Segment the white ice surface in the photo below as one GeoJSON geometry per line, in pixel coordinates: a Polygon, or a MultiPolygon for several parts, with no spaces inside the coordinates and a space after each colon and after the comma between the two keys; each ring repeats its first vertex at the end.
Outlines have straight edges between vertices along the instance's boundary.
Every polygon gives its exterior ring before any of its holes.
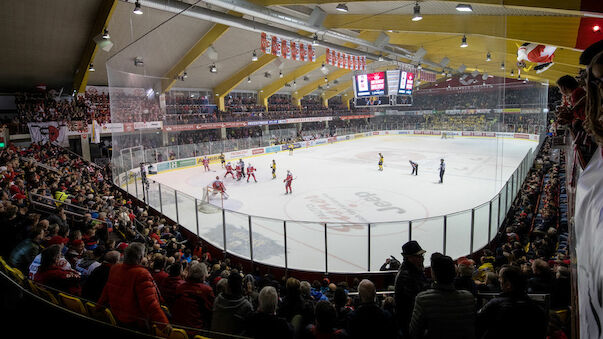
{"type": "MultiPolygon", "coordinates": [[[[229,198],[224,201],[224,207],[232,212],[226,212],[226,241],[228,250],[245,257],[250,257],[248,215],[252,215],[254,260],[277,265],[285,265],[283,220],[287,220],[287,262],[289,267],[325,271],[325,222],[327,222],[328,271],[366,271],[368,267],[368,223],[371,223],[371,256],[370,270],[377,270],[389,254],[400,258],[400,246],[409,239],[407,220],[413,220],[411,234],[429,254],[436,251],[443,252],[443,219],[439,216],[473,208],[486,203],[497,194],[535,142],[511,139],[458,137],[444,140],[434,136],[379,136],[296,150],[291,157],[287,151],[243,159],[247,166],[250,162],[256,169],[257,183],[223,178],[225,172],[219,164],[210,164],[211,171],[205,173],[202,166],[161,173],[150,178],[162,185],[163,213],[176,219],[173,191],[163,186],[167,186],[199,199],[203,196],[202,188],[212,182],[217,175],[224,180],[229,198]],[[287,168],[293,172],[293,194],[286,195],[283,181],[287,168]],[[446,168],[443,184],[438,184],[439,158],[445,158],[446,168]],[[408,159],[419,163],[419,176],[412,176],[408,159]],[[384,155],[384,171],[377,171],[378,152],[384,155]],[[270,165],[273,158],[277,162],[277,179],[272,179],[270,165]]],[[[195,213],[194,200],[181,194],[178,201],[178,216],[181,224],[196,233],[197,217],[200,236],[220,247],[223,247],[222,214],[195,213]]],[[[447,217],[447,255],[458,257],[469,253],[471,215],[469,211],[447,217]]],[[[488,239],[489,206],[485,204],[475,211],[474,250],[485,245],[488,239]]],[[[150,192],[154,195],[158,185],[152,184],[150,192]]],[[[218,198],[211,203],[221,204],[218,198]]],[[[492,207],[496,213],[497,203],[492,207]]]]}

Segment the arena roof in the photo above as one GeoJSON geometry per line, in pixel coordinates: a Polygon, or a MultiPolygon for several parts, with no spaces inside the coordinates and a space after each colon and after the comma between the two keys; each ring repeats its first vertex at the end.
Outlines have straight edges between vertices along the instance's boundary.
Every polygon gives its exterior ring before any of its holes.
{"type": "Polygon", "coordinates": [[[108,85],[107,62],[115,70],[161,78],[161,90],[172,88],[196,88],[212,90],[222,96],[233,90],[256,91],[263,99],[277,92],[288,92],[297,97],[316,92],[319,85],[325,88],[329,83],[328,95],[333,96],[350,90],[352,71],[326,66],[328,74],[321,70],[325,52],[323,44],[317,47],[316,63],[287,60],[260,54],[260,29],[245,29],[204,20],[188,15],[188,11],[178,15],[166,10],[168,6],[189,5],[193,8],[258,25],[265,24],[297,36],[311,37],[316,33],[321,42],[357,50],[359,54],[383,55],[387,60],[370,62],[369,70],[395,67],[396,61],[410,62],[404,58],[369,47],[379,43],[386,44],[386,48],[413,53],[422,47],[426,52],[422,62],[425,67],[440,72],[438,65],[443,58],[450,58],[449,71],[457,70],[460,65],[466,65],[466,72],[478,71],[492,75],[510,77],[510,71],[515,68],[517,46],[529,42],[556,46],[555,65],[544,73],[537,74],[532,70],[521,74],[532,81],[554,81],[564,74],[577,74],[580,68],[578,60],[581,51],[591,43],[603,39],[603,32],[592,30],[595,25],[603,26],[603,7],[599,0],[473,0],[461,3],[471,5],[474,12],[464,13],[456,11],[457,1],[418,1],[423,20],[411,21],[416,1],[346,1],[348,12],[344,14],[336,9],[340,2],[328,0],[252,0],[252,4],[243,0],[227,0],[197,1],[140,0],[144,15],[133,15],[134,1],[102,0],[32,0],[28,1],[1,1],[0,6],[0,38],[4,46],[0,55],[0,88],[7,91],[29,88],[41,83],[53,88],[82,91],[86,85],[108,85]],[[246,12],[243,8],[266,11],[301,22],[309,22],[316,7],[324,12],[318,26],[307,25],[306,29],[274,22],[246,12]],[[92,38],[102,33],[107,27],[113,47],[107,52],[99,48],[92,38]],[[459,48],[463,35],[468,39],[468,48],[459,48]],[[138,57],[143,58],[143,67],[135,66],[133,60],[138,57]],[[255,49],[260,60],[251,63],[251,55],[255,49]],[[208,69],[213,63],[218,67],[218,73],[210,73],[208,69]],[[343,39],[327,34],[327,30],[344,35],[343,39]],[[359,45],[352,39],[361,39],[368,44],[359,45]],[[95,65],[95,72],[87,71],[90,63],[95,65]],[[186,79],[177,80],[185,71],[186,79]],[[485,61],[489,51],[492,61],[485,61]],[[500,69],[503,62],[508,67],[500,69]]]}

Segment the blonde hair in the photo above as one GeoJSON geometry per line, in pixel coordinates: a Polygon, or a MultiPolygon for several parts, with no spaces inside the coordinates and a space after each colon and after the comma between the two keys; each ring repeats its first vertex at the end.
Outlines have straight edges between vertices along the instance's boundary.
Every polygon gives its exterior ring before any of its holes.
{"type": "Polygon", "coordinates": [[[594,56],[589,66],[589,71],[587,75],[587,102],[585,112],[586,117],[585,128],[595,139],[595,140],[599,145],[603,145],[603,112],[601,108],[602,100],[601,93],[597,85],[596,85],[591,82],[591,78],[593,78],[592,69],[594,65],[603,65],[603,51],[594,56]]]}

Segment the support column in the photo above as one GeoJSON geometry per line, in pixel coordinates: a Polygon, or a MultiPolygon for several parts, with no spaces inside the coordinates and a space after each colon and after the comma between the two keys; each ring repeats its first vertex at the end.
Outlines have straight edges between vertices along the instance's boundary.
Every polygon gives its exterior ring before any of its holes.
{"type": "Polygon", "coordinates": [[[269,125],[262,125],[262,134],[265,136],[270,136],[269,127],[269,125]]]}
{"type": "Polygon", "coordinates": [[[169,142],[169,135],[167,131],[163,130],[162,131],[162,146],[168,146],[169,142]]]}
{"type": "Polygon", "coordinates": [[[325,128],[328,129],[329,127],[329,122],[327,121],[325,121],[325,128]]]}
{"type": "Polygon", "coordinates": [[[301,98],[293,98],[293,104],[297,107],[301,109],[302,105],[301,104],[301,98]]]}
{"type": "Polygon", "coordinates": [[[90,152],[89,135],[85,134],[81,134],[80,137],[81,144],[82,156],[86,161],[91,161],[90,152]]]}
{"type": "Polygon", "coordinates": [[[218,99],[218,107],[219,111],[225,112],[226,111],[225,106],[225,97],[223,96],[219,96],[218,99]]]}
{"type": "Polygon", "coordinates": [[[227,138],[226,128],[224,127],[223,126],[220,130],[221,139],[224,140],[227,138]]]}
{"type": "Polygon", "coordinates": [[[326,108],[330,107],[328,105],[328,100],[324,95],[324,93],[321,97],[323,104],[324,107],[326,108]]]}

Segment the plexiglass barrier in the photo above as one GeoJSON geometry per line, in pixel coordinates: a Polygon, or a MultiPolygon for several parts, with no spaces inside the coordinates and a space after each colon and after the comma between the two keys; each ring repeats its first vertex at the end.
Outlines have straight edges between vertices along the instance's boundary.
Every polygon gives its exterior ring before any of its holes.
{"type": "MultiPolygon", "coordinates": [[[[255,262],[298,270],[326,272],[355,272],[378,271],[385,260],[391,256],[401,261],[401,245],[410,240],[417,240],[426,251],[426,258],[436,251],[457,258],[483,249],[494,238],[522,185],[535,158],[533,151],[528,151],[514,172],[492,199],[474,208],[446,215],[414,220],[360,224],[356,223],[342,224],[281,220],[249,215],[222,209],[203,200],[181,192],[148,178],[145,185],[138,171],[134,170],[116,176],[116,184],[136,197],[205,240],[229,253],[255,262]]],[[[144,151],[140,150],[123,153],[124,158],[117,163],[131,164],[145,161],[144,157],[150,155],[154,157],[163,152],[157,149],[144,151]]],[[[180,149],[180,154],[188,154],[196,152],[194,148],[180,149]]],[[[231,143],[228,147],[237,147],[231,143]]],[[[545,140],[542,134],[540,141],[545,140]]]]}

